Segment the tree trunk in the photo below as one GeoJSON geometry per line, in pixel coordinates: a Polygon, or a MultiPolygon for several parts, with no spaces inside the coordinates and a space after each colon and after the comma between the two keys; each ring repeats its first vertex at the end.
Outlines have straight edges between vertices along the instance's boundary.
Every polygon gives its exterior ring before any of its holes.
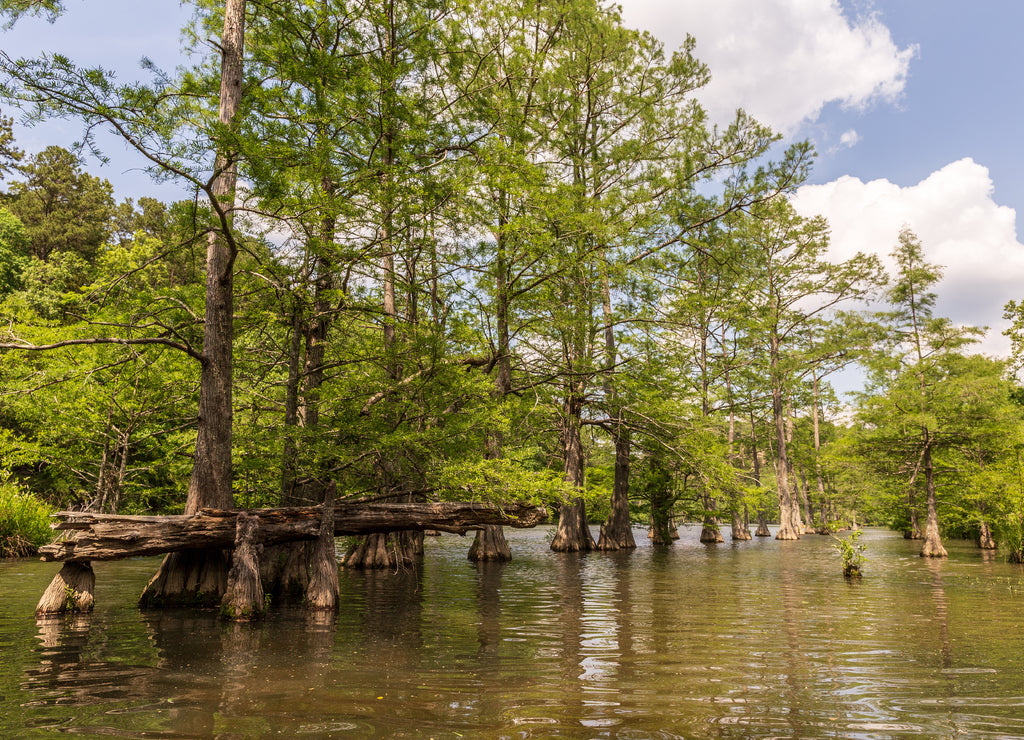
{"type": "MultiPolygon", "coordinates": [[[[316,555],[314,541],[300,540],[267,545],[260,561],[262,581],[266,592],[275,604],[297,604],[305,600],[316,555]]],[[[299,485],[293,485],[287,497],[281,499],[284,507],[300,507],[312,505],[324,499],[329,488],[332,502],[334,483],[324,485],[313,480],[299,485]]],[[[333,506],[331,513],[333,524],[333,506]]]]}
{"type": "Polygon", "coordinates": [[[596,545],[591,534],[586,520],[585,505],[583,498],[579,497],[575,501],[563,503],[560,508],[559,521],[556,532],[551,544],[551,550],[558,552],[584,552],[596,549],[596,545]]]}
{"type": "Polygon", "coordinates": [[[339,604],[339,595],[338,566],[335,554],[334,515],[334,501],[335,487],[332,483],[324,487],[324,495],[321,507],[323,511],[319,536],[310,548],[310,576],[305,596],[305,604],[310,609],[318,611],[337,611],[339,604]]]}
{"type": "Polygon", "coordinates": [[[605,551],[611,551],[623,549],[633,549],[637,547],[630,522],[628,492],[629,488],[630,445],[629,431],[623,426],[619,426],[614,440],[616,449],[615,472],[611,502],[611,511],[607,520],[601,525],[597,549],[605,551]]]}
{"type": "MultiPolygon", "coordinates": [[[[492,397],[500,403],[512,389],[510,343],[508,320],[508,299],[505,247],[507,220],[504,213],[506,206],[501,200],[497,239],[497,250],[495,264],[496,306],[497,335],[498,339],[496,367],[497,373],[492,397]]],[[[477,532],[467,556],[472,562],[511,561],[513,556],[501,526],[486,526],[477,532]]],[[[503,439],[500,430],[489,434],[485,456],[491,459],[499,459],[503,453],[503,439]]]]}
{"type": "Polygon", "coordinates": [[[927,521],[925,533],[925,538],[921,553],[921,557],[938,558],[944,558],[948,556],[946,551],[941,542],[938,522],[936,492],[929,434],[925,430],[925,446],[923,463],[926,478],[927,500],[927,521]]]}
{"type": "MultiPolygon", "coordinates": [[[[424,552],[424,537],[422,528],[415,531],[409,530],[368,534],[351,546],[343,561],[344,567],[354,569],[389,569],[410,568],[418,563],[424,552]]],[[[411,497],[405,496],[406,504],[411,497]]]]}
{"type": "MultiPolygon", "coordinates": [[[[554,552],[584,552],[596,549],[596,545],[587,525],[585,503],[582,497],[578,497],[574,500],[562,503],[556,532],[550,547],[554,552]]],[[[582,402],[571,395],[566,402],[566,412],[563,424],[562,436],[565,471],[565,480],[578,489],[582,489],[584,484],[583,454],[580,417],[582,402]]]]}
{"type": "Polygon", "coordinates": [[[486,526],[478,531],[475,539],[468,552],[468,560],[475,562],[506,562],[512,560],[511,550],[500,526],[486,526]]]}
{"type": "Polygon", "coordinates": [[[905,539],[922,540],[926,537],[920,525],[920,518],[916,498],[916,493],[911,485],[908,491],[908,506],[910,525],[909,531],[905,533],[905,539]]]}
{"type": "MultiPolygon", "coordinates": [[[[760,459],[757,442],[757,436],[755,420],[752,410],[750,414],[751,430],[751,443],[753,467],[753,475],[755,484],[759,487],[761,486],[760,459]]],[[[767,514],[763,506],[758,506],[757,515],[757,525],[754,536],[761,537],[767,537],[771,535],[767,520],[767,514]]]]}
{"type": "Polygon", "coordinates": [[[244,621],[256,618],[262,615],[266,608],[263,589],[259,574],[259,557],[262,547],[259,543],[259,517],[241,511],[236,518],[236,537],[226,589],[220,605],[221,616],[230,620],[244,621]]]}
{"type": "Polygon", "coordinates": [[[752,539],[748,524],[738,511],[732,513],[731,528],[731,538],[735,541],[747,541],[752,539]]]}
{"type": "Polygon", "coordinates": [[[605,324],[604,329],[606,360],[607,366],[604,387],[610,414],[615,420],[612,435],[615,451],[614,478],[609,518],[601,525],[597,549],[607,551],[636,548],[629,517],[630,431],[625,425],[614,376],[617,355],[611,299],[610,277],[606,266],[602,271],[602,307],[605,324]]]}
{"type": "Polygon", "coordinates": [[[94,607],[95,576],[90,562],[70,562],[65,564],[51,582],[38,603],[35,614],[39,616],[70,613],[71,612],[91,612],[94,607]]]}
{"type": "Polygon", "coordinates": [[[765,512],[761,511],[758,511],[758,524],[756,529],[754,535],[758,537],[769,537],[771,534],[767,521],[765,512]]]}
{"type": "Polygon", "coordinates": [[[998,549],[989,524],[987,521],[981,521],[978,543],[979,549],[990,550],[998,549]]]}
{"type": "MultiPolygon", "coordinates": [[[[733,489],[731,496],[731,537],[733,541],[744,541],[752,539],[749,527],[747,505],[743,503],[743,513],[741,518],[739,507],[741,495],[739,489],[733,489]]],[[[727,396],[730,402],[727,443],[728,443],[728,456],[733,467],[738,467],[738,461],[735,452],[736,424],[735,415],[732,405],[732,393],[731,382],[727,372],[726,379],[727,396]]]]}
{"type": "MultiPolygon", "coordinates": [[[[803,526],[799,521],[798,509],[793,498],[789,477],[790,466],[787,454],[786,433],[786,419],[782,396],[781,381],[773,376],[778,372],[773,366],[772,409],[776,435],[776,473],[777,491],[780,514],[780,526],[775,536],[776,540],[798,540],[803,526]]],[[[772,365],[776,365],[777,345],[778,339],[772,335],[772,365]]]]}
{"type": "Polygon", "coordinates": [[[284,434],[282,454],[280,499],[282,505],[291,505],[290,501],[297,476],[299,463],[296,435],[299,420],[298,401],[300,378],[300,369],[302,342],[302,309],[300,301],[295,299],[290,311],[289,322],[290,339],[288,357],[288,373],[285,392],[284,427],[284,434]]]}
{"type": "Polygon", "coordinates": [[[721,533],[719,524],[716,514],[716,503],[714,498],[705,491],[702,495],[705,510],[702,529],[699,540],[703,544],[716,544],[724,542],[724,538],[721,533]]]}
{"type": "Polygon", "coordinates": [[[805,527],[804,531],[814,531],[815,527],[814,508],[810,499],[809,486],[805,471],[801,467],[799,476],[800,478],[800,496],[803,509],[805,527]]]}
{"type": "MultiPolygon", "coordinates": [[[[211,202],[221,221],[209,234],[207,248],[205,316],[196,447],[185,512],[192,514],[205,507],[229,509],[233,506],[231,457],[232,435],[233,270],[236,250],[230,229],[237,177],[237,164],[234,154],[219,146],[215,163],[218,174],[212,187],[211,202]]],[[[149,605],[170,605],[200,601],[219,602],[226,584],[228,557],[212,553],[169,554],[143,594],[142,601],[149,605]],[[190,591],[190,587],[215,590],[190,591]]],[[[225,0],[225,17],[220,47],[222,51],[219,122],[224,129],[231,128],[241,103],[242,89],[245,0],[225,0]]]]}
{"type": "MultiPolygon", "coordinates": [[[[55,529],[74,531],[69,538],[39,548],[39,554],[47,561],[78,561],[111,560],[165,553],[232,548],[239,511],[204,510],[197,515],[139,516],[93,514],[85,512],[57,512],[55,529]]],[[[471,503],[418,503],[335,503],[334,510],[334,535],[348,535],[430,529],[462,533],[486,524],[500,524],[523,528],[532,527],[544,520],[547,512],[542,508],[520,504],[494,505],[471,503]]],[[[322,507],[250,510],[261,517],[261,543],[266,544],[315,539],[319,536],[322,507]]]]}

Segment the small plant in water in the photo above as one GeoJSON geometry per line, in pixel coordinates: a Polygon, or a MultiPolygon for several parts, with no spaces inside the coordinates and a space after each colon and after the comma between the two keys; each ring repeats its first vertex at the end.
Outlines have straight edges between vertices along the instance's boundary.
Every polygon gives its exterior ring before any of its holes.
{"type": "Polygon", "coordinates": [[[855,530],[848,537],[842,538],[833,536],[835,542],[833,546],[840,555],[842,560],[844,576],[848,578],[859,578],[862,574],[862,566],[866,559],[864,553],[866,546],[857,542],[862,530],[855,530]]]}

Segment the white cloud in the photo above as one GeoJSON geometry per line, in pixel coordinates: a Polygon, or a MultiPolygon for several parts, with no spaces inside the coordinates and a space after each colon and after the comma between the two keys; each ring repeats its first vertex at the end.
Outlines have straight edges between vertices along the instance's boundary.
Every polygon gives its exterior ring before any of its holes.
{"type": "Polygon", "coordinates": [[[927,261],[943,266],[945,275],[934,291],[939,295],[935,312],[957,323],[991,327],[979,350],[991,354],[1006,355],[1010,344],[1000,333],[1006,325],[1002,318],[1002,306],[1010,299],[1024,299],[1024,246],[1017,239],[1014,209],[997,205],[993,198],[993,185],[988,169],[967,158],[949,164],[916,185],[902,188],[884,179],[865,182],[847,175],[827,184],[801,187],[792,200],[801,216],[824,215],[832,226],[832,258],[845,260],[859,251],[879,254],[892,272],[893,264],[889,256],[896,245],[900,229],[906,224],[921,239],[927,261]]]}
{"type": "Polygon", "coordinates": [[[840,148],[850,148],[856,145],[860,140],[859,134],[854,130],[848,130],[841,135],[839,144],[840,148]]]}
{"type": "Polygon", "coordinates": [[[675,0],[621,0],[625,23],[652,31],[671,50],[679,47],[688,32],[697,39],[697,56],[711,67],[712,81],[699,96],[716,121],[726,121],[739,106],[783,134],[792,134],[801,123],[815,121],[826,104],[835,101],[846,107],[862,108],[878,101],[897,101],[905,85],[909,64],[917,52],[916,46],[898,49],[886,27],[874,17],[846,18],[837,0],[675,0]]]}

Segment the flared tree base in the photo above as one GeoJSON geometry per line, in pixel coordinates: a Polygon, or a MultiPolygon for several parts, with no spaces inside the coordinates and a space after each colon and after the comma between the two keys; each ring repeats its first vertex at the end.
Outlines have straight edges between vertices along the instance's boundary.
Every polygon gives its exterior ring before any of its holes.
{"type": "Polygon", "coordinates": [[[475,562],[507,562],[512,560],[512,553],[504,534],[503,527],[496,525],[486,525],[478,531],[468,553],[468,560],[475,562]]]}
{"type": "Polygon", "coordinates": [[[41,616],[72,613],[88,613],[94,609],[95,574],[89,562],[67,562],[53,579],[41,598],[36,609],[36,615],[41,616]]]}
{"type": "Polygon", "coordinates": [[[139,607],[146,608],[180,607],[185,606],[218,607],[226,590],[230,561],[230,552],[221,550],[186,550],[166,555],[157,572],[147,585],[139,599],[139,607]]]}

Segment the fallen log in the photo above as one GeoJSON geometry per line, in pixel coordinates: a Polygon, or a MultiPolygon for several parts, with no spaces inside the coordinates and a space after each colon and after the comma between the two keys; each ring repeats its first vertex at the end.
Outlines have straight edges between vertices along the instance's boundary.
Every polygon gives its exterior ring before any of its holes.
{"type": "MultiPolygon", "coordinates": [[[[70,532],[67,539],[41,547],[39,551],[44,561],[82,562],[119,559],[195,549],[229,549],[234,546],[237,510],[202,509],[196,515],[137,516],[65,511],[54,514],[53,529],[70,532]]],[[[517,504],[501,507],[489,504],[448,502],[436,503],[355,503],[335,502],[334,509],[334,536],[356,535],[407,530],[435,530],[463,534],[489,524],[528,529],[544,521],[547,515],[543,508],[517,504]]],[[[319,537],[322,514],[319,506],[251,510],[247,513],[259,516],[260,544],[267,545],[300,540],[315,540],[319,537]]]]}

